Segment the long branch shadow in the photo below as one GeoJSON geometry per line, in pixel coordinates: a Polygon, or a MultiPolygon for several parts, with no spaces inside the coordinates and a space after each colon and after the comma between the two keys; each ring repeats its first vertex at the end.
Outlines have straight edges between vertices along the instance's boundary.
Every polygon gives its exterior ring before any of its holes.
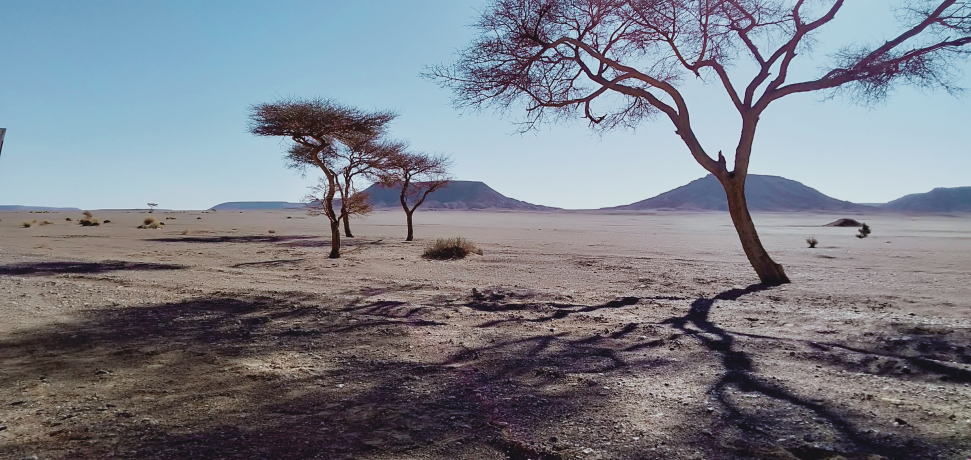
{"type": "Polygon", "coordinates": [[[164,270],[177,270],[187,268],[181,265],[116,261],[105,261],[103,262],[41,262],[9,264],[0,266],[0,276],[8,275],[29,275],[38,276],[64,274],[94,274],[115,271],[141,271],[164,270]]]}
{"type": "MultiPolygon", "coordinates": [[[[821,459],[839,455],[863,455],[877,453],[892,458],[924,458],[928,445],[917,440],[880,440],[860,430],[842,413],[820,400],[810,400],[779,384],[759,376],[752,358],[736,346],[736,335],[759,339],[782,340],[777,338],[729,332],[713,323],[709,317],[716,300],[736,300],[742,296],[769,288],[759,285],[753,285],[743,289],[734,289],[723,292],[711,298],[701,298],[694,301],[688,313],[680,317],[669,318],[661,323],[669,325],[698,340],[704,347],[720,356],[723,373],[710,390],[728,414],[728,421],[735,427],[751,436],[759,437],[770,434],[773,425],[779,426],[781,417],[774,413],[742,407],[731,395],[732,390],[749,394],[754,394],[783,403],[782,411],[792,411],[784,406],[803,408],[814,414],[840,434],[837,443],[841,448],[800,443],[788,449],[790,453],[801,459],[821,459]]],[[[924,366],[929,370],[955,375],[954,369],[937,366],[924,366]]],[[[844,346],[829,344],[849,349],[844,346]]]]}
{"type": "Polygon", "coordinates": [[[147,241],[157,242],[178,243],[262,243],[285,242],[318,238],[317,236],[301,235],[277,236],[245,235],[240,236],[222,236],[200,237],[189,236],[181,237],[168,237],[147,239],[147,241]]]}

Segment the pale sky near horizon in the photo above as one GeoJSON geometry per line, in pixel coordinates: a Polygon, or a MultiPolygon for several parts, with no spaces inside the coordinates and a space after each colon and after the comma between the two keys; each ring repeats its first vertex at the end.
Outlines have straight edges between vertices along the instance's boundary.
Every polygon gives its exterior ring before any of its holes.
{"type": "MultiPolygon", "coordinates": [[[[409,141],[414,148],[451,155],[456,179],[483,181],[507,196],[539,204],[569,208],[593,208],[626,204],[651,197],[705,175],[665,120],[644,123],[635,131],[592,132],[583,122],[548,127],[522,135],[514,133],[517,110],[505,118],[492,112],[460,112],[451,107],[451,92],[420,76],[424,67],[446,62],[474,36],[469,26],[488,0],[260,1],[34,1],[0,0],[0,127],[8,128],[0,163],[0,204],[96,208],[141,208],[149,201],[171,209],[205,209],[225,201],[299,201],[316,177],[284,168],[282,139],[259,138],[247,133],[248,106],[285,97],[327,97],[365,109],[393,109],[401,113],[390,130],[394,137],[409,141]]],[[[861,202],[884,202],[934,187],[971,186],[971,93],[957,98],[940,91],[927,93],[901,87],[886,102],[867,109],[838,98],[825,101],[823,95],[796,96],[776,103],[763,115],[749,172],[785,176],[839,199],[861,202]]],[[[819,37],[820,43],[802,72],[815,73],[827,51],[851,41],[879,40],[895,31],[884,0],[851,1],[844,15],[819,37]]],[[[718,87],[692,84],[688,92],[694,123],[709,152],[732,151],[737,134],[737,114],[718,87]]],[[[963,62],[961,86],[971,87],[970,66],[963,62]]]]}

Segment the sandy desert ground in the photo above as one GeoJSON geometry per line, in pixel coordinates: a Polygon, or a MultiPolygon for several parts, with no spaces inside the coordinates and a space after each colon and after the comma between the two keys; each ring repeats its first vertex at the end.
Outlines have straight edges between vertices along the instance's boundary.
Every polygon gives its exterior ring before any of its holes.
{"type": "Polygon", "coordinates": [[[763,241],[794,283],[763,290],[744,258],[726,213],[634,214],[423,212],[416,215],[416,242],[404,243],[403,213],[383,210],[353,224],[357,238],[347,239],[343,259],[328,261],[325,221],[297,212],[154,212],[166,225],[160,230],[137,230],[145,211],[95,213],[112,222],[98,227],[78,227],[79,213],[0,213],[0,459],[130,458],[515,459],[968,459],[971,449],[971,216],[756,215],[763,241]],[[485,254],[458,261],[430,261],[419,257],[430,238],[461,235],[479,243],[485,254]],[[838,217],[854,217],[873,226],[870,238],[855,239],[856,229],[821,227],[838,217]],[[809,235],[821,240],[816,250],[805,247],[809,235]]]}

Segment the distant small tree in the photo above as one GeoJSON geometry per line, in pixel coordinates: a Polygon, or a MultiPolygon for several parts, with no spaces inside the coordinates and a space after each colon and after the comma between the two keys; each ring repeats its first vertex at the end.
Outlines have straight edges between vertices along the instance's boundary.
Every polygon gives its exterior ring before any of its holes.
{"type": "Polygon", "coordinates": [[[150,208],[150,209],[149,213],[152,213],[154,209],[154,208],[158,206],[158,204],[154,203],[147,203],[147,204],[150,208]]]}
{"type": "Polygon", "coordinates": [[[431,193],[448,185],[451,180],[448,171],[451,164],[449,158],[442,156],[435,156],[422,153],[403,153],[390,156],[382,167],[381,171],[380,182],[387,187],[400,187],[399,200],[406,215],[407,227],[407,234],[406,241],[413,241],[414,237],[413,224],[413,215],[415,211],[431,193]]]}
{"type": "Polygon", "coordinates": [[[323,211],[330,223],[332,242],[329,258],[340,258],[340,215],[333,208],[334,197],[341,191],[341,174],[336,165],[339,159],[339,148],[350,144],[363,137],[374,137],[383,133],[386,125],[396,117],[392,112],[366,112],[324,99],[289,99],[273,103],[261,104],[251,107],[250,122],[250,133],[262,136],[281,136],[290,138],[294,143],[288,151],[287,158],[291,166],[301,169],[311,166],[319,168],[324,174],[324,189],[321,193],[323,211]]]}
{"type": "Polygon", "coordinates": [[[861,239],[867,237],[871,232],[871,230],[869,226],[865,223],[863,223],[859,230],[859,232],[856,236],[861,239]]]}

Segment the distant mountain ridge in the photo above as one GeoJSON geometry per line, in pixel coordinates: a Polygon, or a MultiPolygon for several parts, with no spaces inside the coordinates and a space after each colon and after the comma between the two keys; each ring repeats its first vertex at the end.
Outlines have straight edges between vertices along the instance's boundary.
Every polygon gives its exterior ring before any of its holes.
{"type": "MultiPolygon", "coordinates": [[[[489,209],[531,211],[547,211],[561,209],[529,203],[504,196],[482,182],[476,181],[452,181],[449,185],[430,194],[419,209],[439,209],[478,210],[489,209]]],[[[399,208],[400,187],[386,187],[379,184],[374,184],[363,191],[370,196],[371,203],[378,208],[399,208]]]]}
{"type": "Polygon", "coordinates": [[[881,209],[897,211],[920,212],[964,212],[971,211],[971,187],[955,187],[953,188],[936,188],[928,192],[907,195],[880,206],[881,209]]]}
{"type": "MultiPolygon", "coordinates": [[[[796,181],[777,176],[748,174],[746,182],[746,196],[749,209],[753,211],[771,211],[775,212],[798,211],[862,211],[879,209],[873,207],[844,201],[829,197],[814,189],[796,181]]],[[[726,193],[717,179],[712,174],[651,198],[626,205],[601,209],[610,210],[717,210],[724,211],[728,210],[726,193]]]]}
{"type": "Polygon", "coordinates": [[[80,211],[80,208],[68,207],[46,207],[40,206],[18,205],[0,205],[0,211],[80,211]]]}
{"type": "MultiPolygon", "coordinates": [[[[746,194],[750,210],[774,212],[822,211],[837,212],[872,212],[887,211],[910,212],[971,212],[971,187],[937,188],[929,192],[908,195],[884,204],[859,204],[833,198],[799,182],[777,176],[749,174],[746,183],[746,194]]],[[[506,197],[482,182],[474,181],[453,181],[449,186],[431,194],[420,209],[556,211],[561,208],[538,205],[506,197]]],[[[626,205],[600,209],[605,211],[681,210],[686,211],[727,210],[727,198],[721,185],[712,174],[653,197],[626,205]]],[[[279,201],[257,202],[223,202],[211,208],[217,210],[264,210],[305,209],[305,204],[279,201]]],[[[376,184],[365,189],[376,208],[398,208],[400,189],[384,187],[376,184]]],[[[0,206],[0,210],[78,210],[75,208],[51,208],[20,206],[0,206]]]]}
{"type": "Polygon", "coordinates": [[[209,209],[218,210],[265,210],[302,209],[307,206],[303,203],[297,203],[274,201],[253,201],[251,202],[227,202],[219,204],[209,209]]]}

